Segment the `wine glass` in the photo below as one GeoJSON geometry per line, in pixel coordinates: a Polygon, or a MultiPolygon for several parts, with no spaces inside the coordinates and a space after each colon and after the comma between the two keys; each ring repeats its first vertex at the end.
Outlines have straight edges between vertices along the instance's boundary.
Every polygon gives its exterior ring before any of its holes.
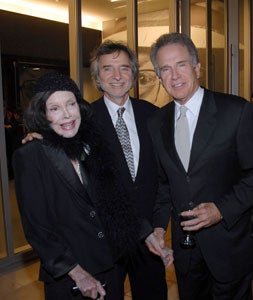
{"type": "MultiPolygon", "coordinates": [[[[184,230],[184,235],[181,241],[180,242],[181,247],[185,249],[190,249],[195,247],[196,246],[196,242],[194,236],[193,237],[194,233],[193,232],[185,231],[184,230]]],[[[181,212],[185,211],[189,211],[193,209],[194,207],[194,202],[190,201],[192,202],[190,202],[186,204],[182,207],[181,212]]],[[[185,221],[190,220],[195,218],[195,216],[182,216],[180,212],[180,219],[181,221],[185,221]]]]}

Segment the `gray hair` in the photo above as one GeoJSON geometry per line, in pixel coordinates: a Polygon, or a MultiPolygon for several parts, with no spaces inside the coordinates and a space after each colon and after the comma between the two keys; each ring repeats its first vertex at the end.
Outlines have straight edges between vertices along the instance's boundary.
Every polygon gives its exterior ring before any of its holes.
{"type": "Polygon", "coordinates": [[[151,47],[151,52],[150,57],[155,70],[157,76],[160,78],[160,70],[158,66],[157,59],[157,53],[160,48],[167,45],[178,44],[183,45],[181,46],[186,47],[189,53],[192,58],[192,65],[195,66],[199,63],[199,59],[197,50],[193,42],[188,35],[181,33],[168,33],[170,34],[165,34],[159,37],[156,41],[151,47]]]}
{"type": "Polygon", "coordinates": [[[130,65],[133,77],[133,84],[136,79],[137,79],[138,75],[138,71],[139,67],[138,62],[136,56],[132,50],[126,45],[120,42],[115,42],[108,40],[107,40],[101,44],[94,52],[90,61],[91,63],[91,75],[99,91],[103,91],[100,84],[97,80],[99,76],[99,60],[101,56],[108,54],[116,53],[120,53],[122,51],[128,55],[130,61],[130,65]]]}

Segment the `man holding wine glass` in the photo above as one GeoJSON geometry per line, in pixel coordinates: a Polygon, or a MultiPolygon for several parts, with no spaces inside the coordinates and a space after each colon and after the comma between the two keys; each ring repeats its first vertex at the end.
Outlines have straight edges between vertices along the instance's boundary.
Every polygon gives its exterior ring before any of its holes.
{"type": "Polygon", "coordinates": [[[251,286],[253,266],[253,240],[251,234],[251,217],[253,206],[253,105],[244,99],[237,96],[219,93],[200,87],[198,80],[200,76],[200,64],[196,48],[191,39],[185,34],[171,33],[160,36],[151,49],[151,59],[158,77],[163,86],[174,100],[155,113],[150,122],[149,127],[154,145],[159,166],[159,189],[156,209],[161,210],[171,218],[172,224],[172,244],[174,252],[174,261],[178,284],[180,300],[252,300],[251,286]],[[188,236],[184,237],[184,232],[188,232],[188,236]]]}

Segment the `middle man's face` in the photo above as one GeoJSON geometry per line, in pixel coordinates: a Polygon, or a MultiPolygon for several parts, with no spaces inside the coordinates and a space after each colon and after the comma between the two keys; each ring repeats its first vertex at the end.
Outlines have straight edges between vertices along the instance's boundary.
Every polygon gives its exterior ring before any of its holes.
{"type": "Polygon", "coordinates": [[[133,76],[130,64],[130,60],[128,56],[124,51],[117,52],[119,51],[109,54],[102,55],[99,60],[99,75],[97,81],[100,85],[104,92],[105,96],[109,98],[113,102],[121,106],[127,100],[129,91],[133,84],[133,76]]]}

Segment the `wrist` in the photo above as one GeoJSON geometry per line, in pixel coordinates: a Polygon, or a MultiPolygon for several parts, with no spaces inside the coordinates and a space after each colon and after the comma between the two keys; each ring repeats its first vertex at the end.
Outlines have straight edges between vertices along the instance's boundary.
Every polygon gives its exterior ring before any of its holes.
{"type": "Polygon", "coordinates": [[[79,282],[84,279],[88,276],[88,273],[82,269],[80,265],[76,265],[68,274],[71,278],[72,279],[76,282],[79,282]]]}
{"type": "Polygon", "coordinates": [[[154,227],[154,234],[157,235],[164,235],[165,233],[165,232],[164,228],[160,227],[156,227],[155,229],[154,227]]]}

